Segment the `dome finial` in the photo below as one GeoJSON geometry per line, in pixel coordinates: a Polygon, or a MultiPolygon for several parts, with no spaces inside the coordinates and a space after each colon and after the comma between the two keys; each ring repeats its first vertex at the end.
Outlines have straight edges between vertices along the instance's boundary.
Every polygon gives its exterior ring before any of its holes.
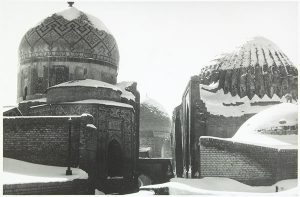
{"type": "Polygon", "coordinates": [[[69,1],[67,2],[69,5],[69,7],[73,7],[74,2],[73,1],[69,1]]]}

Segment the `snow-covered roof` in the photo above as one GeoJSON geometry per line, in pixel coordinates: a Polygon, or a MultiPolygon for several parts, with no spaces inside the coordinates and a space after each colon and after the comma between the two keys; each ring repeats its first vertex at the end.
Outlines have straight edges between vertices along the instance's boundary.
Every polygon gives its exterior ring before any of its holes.
{"type": "MultiPolygon", "coordinates": [[[[283,127],[286,126],[298,126],[298,105],[290,103],[283,103],[271,107],[253,116],[249,119],[243,124],[232,138],[232,140],[239,142],[251,143],[276,146],[278,145],[289,146],[298,146],[298,131],[292,134],[287,132],[283,127]],[[276,130],[273,135],[272,132],[263,132],[270,130],[276,130]]],[[[298,129],[297,127],[293,129],[298,129]]]]}
{"type": "Polygon", "coordinates": [[[58,12],[55,14],[63,17],[67,20],[70,21],[78,18],[82,15],[86,16],[87,18],[87,22],[91,25],[99,30],[103,30],[109,33],[111,32],[107,29],[107,28],[102,22],[102,21],[95,17],[91,15],[85,13],[81,11],[74,7],[71,7],[67,9],[60,12],[58,12]]]}
{"type": "MultiPolygon", "coordinates": [[[[265,94],[263,98],[259,98],[256,94],[251,100],[246,95],[242,98],[238,95],[232,96],[230,92],[225,94],[223,89],[217,89],[220,83],[218,82],[208,85],[200,84],[200,98],[205,104],[209,113],[216,115],[222,115],[227,117],[234,116],[240,116],[246,114],[250,114],[257,113],[261,111],[270,107],[270,105],[258,105],[258,103],[267,102],[273,103],[278,102],[284,103],[288,101],[283,97],[279,98],[275,93],[271,99],[265,94]]],[[[295,103],[298,103],[294,100],[291,100],[295,103]]]]}
{"type": "Polygon", "coordinates": [[[121,89],[115,85],[110,84],[102,81],[90,79],[85,79],[81,80],[75,80],[62,83],[48,88],[48,89],[60,87],[77,87],[75,86],[82,87],[88,87],[101,88],[105,88],[112,89],[117,91],[121,91],[121,89]]]}
{"type": "Polygon", "coordinates": [[[3,184],[17,184],[28,183],[57,182],[61,182],[70,181],[76,179],[88,179],[88,174],[84,171],[80,169],[76,168],[72,168],[72,175],[65,175],[66,167],[49,166],[45,165],[36,164],[19,160],[3,157],[3,173],[1,179],[3,184]]]}
{"type": "Polygon", "coordinates": [[[124,81],[117,83],[117,85],[116,86],[120,88],[122,92],[121,97],[125,98],[129,100],[135,101],[135,96],[130,92],[126,90],[126,88],[131,86],[134,82],[128,81],[124,81]]]}
{"type": "Polygon", "coordinates": [[[128,104],[114,101],[104,100],[90,99],[86,99],[88,100],[83,100],[71,102],[63,102],[63,103],[82,104],[100,104],[104,105],[115,106],[129,108],[133,108],[133,106],[128,104]]]}
{"type": "Polygon", "coordinates": [[[142,186],[139,191],[155,190],[161,188],[168,188],[169,195],[200,195],[209,196],[213,195],[226,196],[273,196],[286,196],[295,195],[298,191],[293,189],[297,187],[297,179],[291,179],[279,181],[273,185],[269,186],[250,186],[239,182],[229,178],[219,177],[203,177],[205,178],[197,179],[174,178],[169,182],[161,184],[142,186]],[[276,186],[280,188],[280,192],[276,192],[276,186]]]}

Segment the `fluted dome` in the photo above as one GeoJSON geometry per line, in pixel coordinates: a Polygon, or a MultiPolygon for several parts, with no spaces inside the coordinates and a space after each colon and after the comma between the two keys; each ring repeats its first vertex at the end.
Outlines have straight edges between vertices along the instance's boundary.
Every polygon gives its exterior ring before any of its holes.
{"type": "Polygon", "coordinates": [[[164,132],[168,133],[170,130],[171,121],[168,114],[162,105],[150,98],[148,97],[141,103],[140,110],[140,129],[141,133],[146,132],[153,131],[157,131],[164,132]]]}
{"type": "Polygon", "coordinates": [[[274,43],[267,39],[262,37],[254,37],[254,38],[246,42],[231,53],[225,54],[211,62],[208,66],[204,67],[201,71],[200,76],[201,83],[207,85],[219,81],[219,89],[223,89],[225,93],[231,92],[232,96],[238,95],[241,97],[247,96],[251,99],[254,95],[258,95],[261,99],[264,95],[268,95],[271,99],[275,93],[280,99],[283,95],[290,94],[297,100],[297,84],[298,70],[289,59],[274,43]]]}
{"type": "Polygon", "coordinates": [[[25,100],[43,97],[47,88],[60,83],[72,80],[87,79],[92,79],[106,82],[112,84],[116,84],[118,71],[119,54],[117,45],[115,40],[108,29],[103,24],[100,20],[73,7],[68,9],[54,14],[41,21],[38,25],[30,29],[23,37],[19,47],[19,59],[20,65],[19,69],[18,96],[18,100],[25,100]]]}

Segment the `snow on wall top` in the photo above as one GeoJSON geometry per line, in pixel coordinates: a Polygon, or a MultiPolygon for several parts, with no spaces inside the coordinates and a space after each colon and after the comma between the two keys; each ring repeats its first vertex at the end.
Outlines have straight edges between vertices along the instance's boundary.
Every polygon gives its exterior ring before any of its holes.
{"type": "Polygon", "coordinates": [[[82,87],[86,87],[103,88],[107,88],[112,89],[117,91],[121,91],[121,89],[120,88],[116,86],[102,81],[90,79],[86,79],[82,80],[75,80],[62,83],[48,88],[48,89],[60,87],[76,87],[74,86],[82,87]]]}
{"type": "Polygon", "coordinates": [[[70,181],[76,179],[88,179],[88,174],[84,171],[80,169],[76,168],[72,168],[73,175],[66,176],[65,173],[66,167],[49,166],[45,165],[36,164],[23,161],[4,157],[3,160],[3,173],[1,179],[4,184],[15,184],[30,183],[53,182],[61,182],[70,181]]]}
{"type": "MultiPolygon", "coordinates": [[[[217,89],[219,82],[208,85],[200,84],[200,98],[205,104],[208,112],[215,115],[222,115],[226,117],[235,116],[240,116],[246,114],[250,114],[257,113],[265,109],[269,108],[271,104],[280,103],[288,102],[285,97],[280,98],[275,94],[271,99],[265,94],[263,98],[259,98],[256,94],[251,100],[246,96],[242,98],[239,97],[239,95],[232,96],[230,93],[225,94],[223,89],[217,89]],[[264,104],[260,105],[259,103],[264,103],[270,102],[270,104],[264,104]]],[[[291,100],[295,103],[298,103],[294,100],[291,100]]]]}
{"type": "Polygon", "coordinates": [[[117,83],[117,85],[116,86],[120,88],[122,92],[121,97],[126,98],[129,100],[135,101],[135,96],[130,92],[126,90],[126,88],[132,86],[134,82],[122,81],[124,82],[117,83]]]}
{"type": "Polygon", "coordinates": [[[77,103],[84,104],[82,103],[89,104],[100,104],[104,105],[115,106],[129,108],[133,108],[133,106],[129,105],[129,104],[117,102],[115,101],[104,100],[90,99],[86,99],[88,100],[83,100],[71,102],[63,102],[66,103],[77,103]]]}
{"type": "Polygon", "coordinates": [[[298,126],[298,105],[290,103],[283,103],[271,107],[260,112],[249,119],[243,124],[232,138],[233,140],[251,143],[255,142],[255,143],[271,145],[297,145],[298,135],[297,127],[294,128],[295,130],[292,134],[287,130],[291,128],[287,126],[298,126]]]}
{"type": "Polygon", "coordinates": [[[102,22],[102,21],[95,17],[91,15],[85,13],[81,11],[74,7],[71,7],[67,9],[57,13],[55,14],[63,17],[67,20],[70,21],[78,18],[82,15],[86,16],[87,18],[87,22],[91,25],[99,30],[103,30],[109,33],[111,32],[107,29],[107,28],[102,22]]]}

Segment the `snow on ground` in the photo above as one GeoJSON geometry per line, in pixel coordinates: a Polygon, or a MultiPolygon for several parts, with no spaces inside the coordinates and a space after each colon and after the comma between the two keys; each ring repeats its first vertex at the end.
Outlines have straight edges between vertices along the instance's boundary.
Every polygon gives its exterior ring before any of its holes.
{"type": "Polygon", "coordinates": [[[281,104],[275,105],[269,108],[264,110],[253,116],[249,119],[243,124],[232,138],[232,140],[237,141],[249,143],[255,142],[256,144],[273,145],[293,145],[298,146],[298,135],[293,134],[287,135],[283,135],[263,134],[258,131],[263,130],[270,130],[268,129],[279,127],[279,130],[281,126],[293,126],[298,124],[298,105],[290,103],[283,103],[281,104]]]}
{"type": "Polygon", "coordinates": [[[143,196],[154,195],[155,194],[154,191],[148,191],[142,190],[136,193],[128,194],[125,195],[128,196],[143,196]]]}
{"type": "Polygon", "coordinates": [[[95,189],[95,195],[105,195],[105,193],[102,193],[104,192],[97,190],[99,189],[95,189]]]}
{"type": "Polygon", "coordinates": [[[90,79],[86,79],[82,80],[75,80],[62,83],[48,88],[49,89],[59,87],[72,87],[76,86],[81,87],[92,87],[99,88],[97,87],[103,88],[107,88],[112,89],[117,91],[121,91],[121,89],[115,85],[110,84],[102,81],[90,79]]]}
{"type": "MultiPolygon", "coordinates": [[[[200,96],[202,100],[206,105],[207,109],[211,114],[218,115],[222,115],[227,117],[232,116],[240,116],[246,114],[257,113],[261,111],[270,107],[270,105],[263,106],[255,105],[251,106],[251,102],[253,104],[256,102],[267,102],[272,101],[270,102],[278,101],[284,103],[288,102],[283,96],[281,99],[276,95],[274,94],[273,98],[269,98],[266,94],[263,98],[259,98],[256,94],[251,100],[246,96],[240,99],[239,95],[233,96],[229,93],[225,94],[224,93],[223,89],[220,89],[215,92],[209,92],[217,88],[220,82],[216,82],[209,85],[200,84],[200,96]],[[239,102],[244,102],[240,104],[239,102]]],[[[294,100],[292,101],[297,103],[294,100]]]]}
{"type": "Polygon", "coordinates": [[[99,104],[112,106],[116,106],[129,108],[133,108],[134,107],[128,104],[114,101],[105,100],[89,99],[85,99],[87,100],[83,100],[71,102],[62,102],[65,103],[70,103],[74,104],[77,103],[84,104],[82,103],[91,104],[99,104]]]}
{"type": "Polygon", "coordinates": [[[169,187],[169,195],[191,195],[195,194],[200,195],[226,195],[230,196],[249,195],[263,195],[263,193],[273,193],[273,195],[280,194],[297,194],[297,179],[292,179],[280,181],[275,184],[271,186],[250,186],[228,178],[216,177],[206,177],[201,179],[193,179],[175,178],[171,179],[171,182],[155,185],[150,185],[141,187],[141,190],[149,189],[154,188],[158,188],[169,187]],[[276,189],[276,185],[281,193],[275,193],[276,189]]]}
{"type": "Polygon", "coordinates": [[[125,88],[130,87],[133,83],[134,82],[130,82],[124,81],[119,83],[115,86],[119,87],[122,91],[122,93],[121,97],[126,98],[129,100],[131,100],[135,101],[135,96],[130,92],[125,89],[125,88]]]}
{"type": "Polygon", "coordinates": [[[106,26],[97,18],[91,15],[84,13],[76,8],[75,7],[71,7],[67,9],[57,13],[55,14],[63,17],[67,20],[70,21],[76,19],[80,16],[82,15],[86,15],[88,20],[91,24],[91,25],[99,30],[103,30],[107,32],[107,33],[111,33],[110,32],[106,26]]]}
{"type": "Polygon", "coordinates": [[[3,158],[3,173],[1,178],[3,184],[13,184],[30,183],[53,182],[61,182],[70,181],[76,179],[88,179],[88,174],[84,171],[80,169],[76,168],[71,168],[73,175],[65,175],[67,167],[63,167],[51,166],[36,164],[18,160],[9,158],[3,158]]]}

